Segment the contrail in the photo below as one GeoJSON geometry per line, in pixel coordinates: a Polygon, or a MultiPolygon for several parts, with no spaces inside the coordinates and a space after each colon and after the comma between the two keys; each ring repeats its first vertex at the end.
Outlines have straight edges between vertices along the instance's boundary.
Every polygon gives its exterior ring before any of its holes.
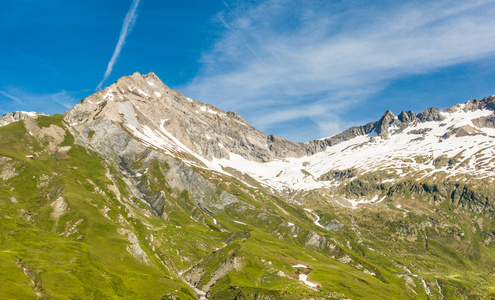
{"type": "Polygon", "coordinates": [[[125,17],[117,45],[109,62],[105,73],[102,80],[95,89],[97,90],[101,89],[103,83],[109,76],[124,44],[127,36],[131,30],[136,18],[136,10],[139,4],[140,0],[133,0],[130,8],[125,17]]]}

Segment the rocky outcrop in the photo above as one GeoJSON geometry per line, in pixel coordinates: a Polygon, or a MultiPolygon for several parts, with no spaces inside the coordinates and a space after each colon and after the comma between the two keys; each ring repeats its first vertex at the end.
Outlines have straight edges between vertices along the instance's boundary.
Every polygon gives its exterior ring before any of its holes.
{"type": "Polygon", "coordinates": [[[495,95],[492,96],[488,97],[487,97],[480,100],[478,99],[474,99],[466,102],[463,109],[465,112],[479,110],[483,110],[483,109],[495,111],[495,95]]]}
{"type": "Polygon", "coordinates": [[[24,121],[25,128],[28,133],[34,137],[35,137],[41,142],[46,145],[45,151],[49,153],[54,153],[58,152],[61,153],[65,153],[72,148],[69,146],[62,146],[66,136],[66,131],[62,127],[52,124],[47,127],[38,126],[37,122],[30,118],[24,121]]]}
{"type": "Polygon", "coordinates": [[[408,124],[414,121],[416,117],[416,115],[414,112],[410,111],[404,112],[406,111],[402,111],[398,116],[398,120],[399,120],[403,123],[404,123],[408,124]]]}
{"type": "Polygon", "coordinates": [[[190,168],[181,162],[173,159],[169,159],[170,170],[165,173],[165,174],[171,187],[180,190],[186,190],[193,195],[195,201],[199,208],[209,214],[213,213],[235,203],[240,201],[232,195],[224,191],[220,192],[218,197],[217,195],[217,190],[215,186],[190,168]]]}
{"type": "Polygon", "coordinates": [[[495,128],[495,114],[493,115],[482,117],[477,118],[472,120],[472,123],[476,126],[480,128],[495,128]]]}
{"type": "Polygon", "coordinates": [[[440,121],[444,120],[446,118],[445,117],[441,115],[441,111],[438,109],[433,107],[427,109],[421,113],[418,114],[417,117],[421,122],[440,121]]]}
{"type": "Polygon", "coordinates": [[[320,181],[342,180],[348,179],[357,176],[358,172],[356,169],[349,169],[345,170],[333,170],[320,176],[318,179],[320,181]]]}
{"type": "Polygon", "coordinates": [[[433,183],[422,183],[410,181],[404,181],[390,187],[387,194],[389,196],[409,194],[414,197],[423,197],[438,202],[448,201],[453,205],[475,213],[479,213],[491,216],[495,215],[495,197],[492,189],[477,188],[470,184],[467,184],[455,182],[433,183]]]}
{"type": "Polygon", "coordinates": [[[375,130],[378,135],[384,139],[388,139],[389,137],[389,128],[392,123],[395,119],[395,115],[389,110],[387,111],[386,111],[382,117],[377,123],[375,127],[375,130]]]}
{"type": "Polygon", "coordinates": [[[493,244],[491,243],[495,243],[495,231],[492,231],[488,236],[483,243],[483,244],[487,246],[488,245],[493,244]]]}
{"type": "Polygon", "coordinates": [[[375,128],[376,122],[371,122],[362,126],[352,127],[340,133],[328,138],[321,140],[317,140],[306,143],[313,148],[315,153],[325,149],[328,145],[330,147],[341,143],[342,142],[347,141],[358,136],[367,135],[371,133],[375,128]]]}
{"type": "Polygon", "coordinates": [[[19,162],[7,157],[0,156],[0,180],[8,180],[19,175],[20,171],[21,168],[22,170],[22,164],[19,162]]]}
{"type": "Polygon", "coordinates": [[[35,112],[31,112],[15,111],[11,113],[6,113],[1,117],[0,118],[0,127],[20,120],[24,120],[30,118],[37,118],[39,114],[40,115],[47,116],[44,113],[38,114],[35,112]]]}
{"type": "Polygon", "coordinates": [[[485,133],[480,130],[469,125],[466,125],[461,127],[455,128],[449,131],[442,136],[443,139],[446,139],[452,136],[459,137],[467,136],[480,135],[486,135],[485,133]]]}
{"type": "Polygon", "coordinates": [[[199,262],[193,266],[184,274],[183,279],[193,286],[204,292],[208,292],[215,283],[221,278],[233,270],[240,271],[242,268],[242,258],[236,254],[240,247],[237,243],[242,243],[251,237],[250,233],[248,231],[242,232],[232,233],[226,242],[224,247],[216,251],[211,253],[205,257],[199,262]]]}
{"type": "Polygon", "coordinates": [[[149,265],[150,264],[150,260],[147,254],[142,248],[140,244],[139,240],[135,234],[130,230],[124,228],[120,228],[116,230],[120,234],[125,236],[128,240],[130,244],[126,247],[127,251],[133,256],[141,262],[149,265]]]}
{"type": "Polygon", "coordinates": [[[324,228],[330,231],[337,231],[341,230],[344,226],[344,225],[336,220],[332,220],[323,224],[322,224],[324,228]]]}

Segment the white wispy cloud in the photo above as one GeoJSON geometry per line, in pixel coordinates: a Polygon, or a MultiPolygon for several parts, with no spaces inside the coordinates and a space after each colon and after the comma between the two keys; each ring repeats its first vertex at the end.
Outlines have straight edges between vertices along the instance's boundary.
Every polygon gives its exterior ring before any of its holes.
{"type": "Polygon", "coordinates": [[[16,96],[4,91],[0,91],[0,94],[12,100],[13,100],[19,104],[23,104],[23,101],[19,98],[16,96]]]}
{"type": "Polygon", "coordinates": [[[203,54],[201,70],[190,84],[182,88],[187,95],[245,115],[254,125],[266,131],[280,123],[306,118],[315,123],[316,136],[326,136],[336,133],[349,125],[337,117],[342,113],[384,89],[391,81],[406,75],[419,74],[487,57],[495,54],[495,1],[437,1],[375,2],[364,6],[355,1],[270,0],[249,4],[235,2],[218,15],[219,25],[226,28],[211,50],[203,54]]]}
{"type": "Polygon", "coordinates": [[[61,106],[66,109],[72,108],[78,101],[76,97],[70,92],[64,90],[54,93],[35,93],[27,92],[19,88],[9,87],[4,90],[0,90],[0,94],[14,101],[16,105],[11,105],[3,104],[3,107],[11,107],[16,110],[25,109],[30,111],[34,110],[43,109],[49,107],[54,111],[44,111],[50,113],[59,112],[61,106]]]}
{"type": "Polygon", "coordinates": [[[122,28],[120,33],[118,42],[115,48],[112,56],[109,62],[105,73],[102,80],[95,89],[100,90],[104,82],[110,75],[112,73],[113,67],[120,53],[125,42],[127,36],[130,32],[135,22],[137,16],[136,11],[139,4],[140,0],[133,0],[131,5],[125,17],[122,28]]]}

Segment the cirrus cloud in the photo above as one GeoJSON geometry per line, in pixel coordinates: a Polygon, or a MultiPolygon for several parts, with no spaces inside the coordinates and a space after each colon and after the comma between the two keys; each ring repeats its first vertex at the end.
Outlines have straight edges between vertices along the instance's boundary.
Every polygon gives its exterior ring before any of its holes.
{"type": "MultiPolygon", "coordinates": [[[[188,85],[182,88],[188,95],[224,108],[237,111],[248,118],[255,126],[267,131],[281,123],[305,118],[314,123],[315,135],[321,137],[336,133],[350,125],[340,119],[339,115],[381,91],[393,80],[407,75],[424,73],[491,56],[495,51],[495,1],[437,1],[375,2],[363,6],[359,1],[332,1],[328,3],[314,0],[268,0],[251,4],[236,2],[226,6],[225,11],[218,14],[219,25],[225,29],[211,49],[203,54],[200,71],[188,85]]],[[[304,139],[308,135],[300,136],[292,134],[295,139],[304,139]]]]}

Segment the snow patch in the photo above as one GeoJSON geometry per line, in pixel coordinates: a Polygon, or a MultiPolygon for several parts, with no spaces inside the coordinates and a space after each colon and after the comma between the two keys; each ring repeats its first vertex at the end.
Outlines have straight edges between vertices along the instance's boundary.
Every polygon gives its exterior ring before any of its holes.
{"type": "Polygon", "coordinates": [[[368,134],[368,135],[370,138],[373,137],[378,136],[377,132],[375,131],[377,130],[373,130],[373,131],[368,134]]]}
{"type": "Polygon", "coordinates": [[[387,196],[382,197],[381,199],[374,203],[376,205],[382,202],[386,197],[387,196]]]}
{"type": "Polygon", "coordinates": [[[299,274],[299,280],[303,282],[310,287],[315,288],[318,286],[318,285],[311,282],[307,281],[308,275],[304,274],[299,274]]]}
{"type": "Polygon", "coordinates": [[[123,102],[117,102],[115,103],[117,107],[119,114],[122,114],[125,119],[130,126],[140,131],[141,130],[141,126],[139,122],[136,117],[136,112],[135,114],[134,108],[131,102],[130,101],[127,101],[123,102]]]}
{"type": "Polygon", "coordinates": [[[306,208],[304,208],[304,210],[310,212],[314,217],[315,215],[316,220],[314,221],[314,225],[315,224],[320,227],[322,228],[326,228],[319,223],[320,217],[320,216],[315,213],[311,210],[306,208]]]}
{"type": "Polygon", "coordinates": [[[213,114],[218,114],[218,112],[207,107],[205,106],[203,106],[199,109],[203,112],[207,112],[213,114]]]}
{"type": "Polygon", "coordinates": [[[29,112],[23,111],[19,111],[24,114],[25,114],[30,117],[36,117],[37,115],[37,113],[33,111],[29,112]]]}
{"type": "Polygon", "coordinates": [[[139,93],[144,96],[148,98],[151,96],[140,89],[138,89],[138,93],[139,93]]]}
{"type": "MultiPolygon", "coordinates": [[[[115,97],[115,95],[114,95],[112,90],[110,88],[103,98],[103,101],[109,100],[110,101],[114,101],[115,97]]],[[[100,101],[95,104],[99,104],[102,102],[100,101]]]]}

